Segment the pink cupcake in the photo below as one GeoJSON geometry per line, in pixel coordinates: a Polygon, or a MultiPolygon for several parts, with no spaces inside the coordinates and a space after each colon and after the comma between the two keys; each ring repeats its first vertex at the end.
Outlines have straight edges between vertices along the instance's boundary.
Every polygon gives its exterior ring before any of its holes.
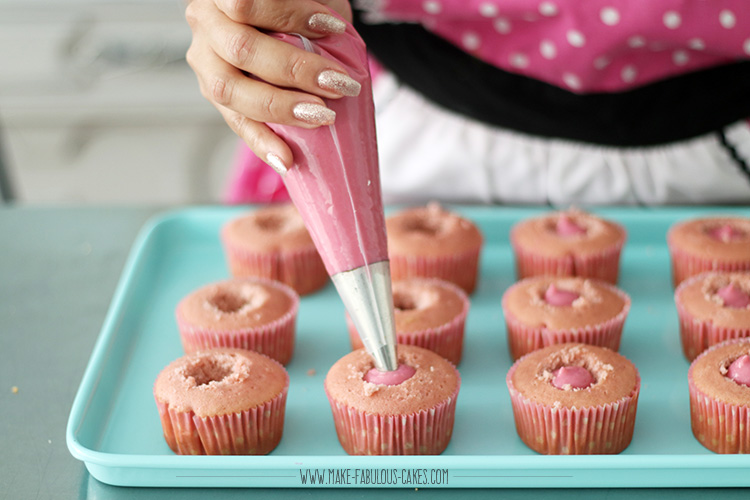
{"type": "Polygon", "coordinates": [[[732,339],[712,346],[697,357],[692,363],[688,372],[688,379],[690,399],[691,425],[694,435],[702,445],[713,452],[725,454],[750,453],[750,338],[732,339]]]}
{"type": "Polygon", "coordinates": [[[531,352],[513,364],[506,377],[518,435],[525,444],[538,453],[555,455],[604,454],[619,454],[630,444],[633,435],[640,384],[640,377],[634,365],[624,357],[606,348],[582,344],[557,344],[531,352]]]}
{"type": "Polygon", "coordinates": [[[528,219],[518,223],[512,228],[510,238],[515,257],[518,279],[540,275],[573,276],[600,279],[616,285],[618,279],[620,255],[626,240],[626,230],[618,224],[579,210],[568,210],[528,219]]]}
{"type": "Polygon", "coordinates": [[[550,276],[538,276],[521,280],[507,289],[502,298],[502,307],[506,323],[510,354],[514,360],[534,350],[550,345],[568,342],[577,342],[606,347],[615,351],[619,349],[624,324],[629,312],[631,301],[627,294],[613,285],[599,280],[575,277],[565,278],[550,276]]]}
{"type": "Polygon", "coordinates": [[[480,253],[483,242],[483,237],[477,226],[469,220],[442,208],[436,203],[431,203],[424,207],[409,208],[386,218],[386,226],[391,273],[393,280],[398,280],[417,277],[442,279],[454,283],[469,294],[473,292],[478,281],[480,253]]]}
{"type": "Polygon", "coordinates": [[[261,278],[237,278],[207,285],[189,294],[180,301],[176,308],[176,317],[184,351],[189,354],[201,350],[219,347],[226,347],[250,350],[265,354],[285,365],[293,356],[296,318],[299,304],[299,297],[291,288],[281,283],[261,278]]]}
{"type": "Polygon", "coordinates": [[[345,451],[351,455],[429,455],[442,453],[448,445],[452,434],[456,402],[460,385],[460,375],[451,363],[433,352],[416,346],[398,345],[399,370],[392,372],[381,372],[376,369],[369,354],[363,349],[349,353],[332,366],[325,379],[325,390],[331,405],[334,422],[339,440],[345,451]]]}
{"type": "MultiPolygon", "coordinates": [[[[393,294],[397,340],[398,344],[415,345],[429,349],[447,359],[453,364],[458,365],[462,356],[465,323],[470,304],[468,297],[462,289],[449,282],[436,279],[421,279],[415,278],[393,282],[393,294]]],[[[360,349],[363,344],[351,319],[347,314],[347,321],[353,350],[360,349]]]]}
{"type": "Polygon", "coordinates": [[[675,291],[674,298],[679,320],[682,347],[685,356],[690,362],[708,347],[726,340],[736,338],[750,337],[750,273],[709,272],[690,277],[682,281],[675,291]]]}
{"type": "Polygon", "coordinates": [[[232,277],[260,277],[279,281],[288,285],[302,296],[318,290],[328,283],[328,274],[302,218],[292,203],[269,205],[231,220],[222,227],[221,235],[226,257],[232,277]]]}
{"type": "Polygon", "coordinates": [[[671,227],[666,236],[671,259],[673,282],[675,287],[688,277],[708,271],[724,271],[729,272],[750,271],[750,218],[736,217],[707,217],[679,222],[671,227]]]}
{"type": "Polygon", "coordinates": [[[166,442],[175,453],[186,455],[260,455],[269,453],[278,445],[282,436],[289,379],[285,369],[277,362],[260,354],[241,350],[217,349],[180,357],[163,369],[156,379],[153,390],[166,442]]]}

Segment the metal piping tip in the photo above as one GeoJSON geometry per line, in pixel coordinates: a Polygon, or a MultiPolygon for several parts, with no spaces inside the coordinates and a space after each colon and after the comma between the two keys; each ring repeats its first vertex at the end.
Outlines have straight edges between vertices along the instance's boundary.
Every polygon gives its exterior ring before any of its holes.
{"type": "Polygon", "coordinates": [[[373,358],[376,368],[381,371],[395,371],[398,367],[396,352],[396,337],[389,261],[382,261],[332,275],[332,280],[354,324],[367,351],[373,358]]]}

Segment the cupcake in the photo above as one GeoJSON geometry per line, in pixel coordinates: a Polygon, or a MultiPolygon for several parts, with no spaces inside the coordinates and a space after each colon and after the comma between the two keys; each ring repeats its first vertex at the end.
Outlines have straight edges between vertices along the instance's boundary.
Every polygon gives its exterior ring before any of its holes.
{"type": "Polygon", "coordinates": [[[301,296],[318,290],[327,284],[328,276],[321,258],[305,225],[302,218],[293,203],[270,205],[233,219],[224,225],[221,231],[221,237],[230,271],[233,277],[257,276],[282,282],[293,288],[301,296]]]}
{"type": "Polygon", "coordinates": [[[626,230],[618,224],[578,210],[569,210],[524,220],[516,224],[511,230],[510,239],[515,258],[518,279],[540,275],[575,276],[600,279],[616,285],[618,279],[620,254],[626,239],[626,230]]]}
{"type": "Polygon", "coordinates": [[[530,353],[514,363],[507,374],[506,381],[509,390],[517,432],[522,441],[530,448],[541,454],[616,454],[624,450],[632,441],[640,383],[640,377],[634,365],[624,357],[606,348],[582,344],[569,343],[549,346],[530,353]]]}
{"type": "Polygon", "coordinates": [[[342,447],[349,455],[429,455],[442,453],[449,443],[453,427],[456,401],[460,385],[460,375],[452,364],[432,351],[416,346],[398,345],[398,370],[391,372],[381,372],[375,369],[371,356],[363,349],[354,351],[343,357],[332,366],[325,379],[325,390],[331,405],[335,428],[342,447]]]}
{"type": "Polygon", "coordinates": [[[294,346],[295,323],[299,304],[299,297],[291,288],[281,283],[261,278],[236,278],[207,285],[190,293],[178,303],[175,314],[184,350],[188,354],[201,350],[219,347],[229,347],[255,351],[269,356],[283,364],[287,364],[292,357],[294,346]]]}
{"type": "Polygon", "coordinates": [[[270,453],[281,441],[289,379],[286,370],[277,362],[261,354],[237,349],[216,349],[184,356],[174,361],[162,370],[155,382],[153,390],[166,442],[175,453],[186,455],[259,455],[270,453]]]}
{"type": "Polygon", "coordinates": [[[568,278],[549,276],[538,276],[521,280],[507,289],[502,298],[502,307],[506,323],[510,354],[514,360],[532,351],[546,346],[568,342],[577,342],[606,347],[615,351],[619,349],[623,327],[629,311],[631,301],[627,294],[613,285],[603,281],[576,277],[568,278]]]}
{"type": "Polygon", "coordinates": [[[442,208],[436,203],[431,203],[426,206],[408,209],[390,216],[386,220],[386,226],[391,273],[393,279],[398,280],[415,277],[437,278],[452,282],[470,294],[475,289],[478,277],[480,252],[483,242],[482,234],[474,223],[454,213],[442,208]]]}
{"type": "MultiPolygon", "coordinates": [[[[397,336],[397,343],[423,347],[431,350],[447,359],[453,364],[458,365],[462,356],[465,323],[470,303],[467,295],[462,289],[451,283],[443,280],[415,278],[394,282],[392,286],[395,311],[395,325],[397,336]]],[[[351,319],[347,314],[347,321],[353,350],[362,348],[363,344],[351,319]]]]}
{"type": "Polygon", "coordinates": [[[667,241],[671,259],[673,283],[675,287],[688,277],[708,271],[725,271],[729,272],[750,271],[750,218],[732,217],[710,217],[684,221],[673,225],[667,233],[667,241]]]}
{"type": "Polygon", "coordinates": [[[675,292],[674,298],[679,320],[682,347],[685,356],[690,362],[703,351],[713,345],[732,338],[750,337],[750,272],[739,273],[717,272],[708,272],[688,278],[680,283],[675,292]]]}
{"type": "Polygon", "coordinates": [[[729,340],[711,347],[698,356],[692,363],[688,372],[688,380],[690,400],[691,426],[694,435],[703,446],[716,453],[750,453],[750,338],[729,340]]]}

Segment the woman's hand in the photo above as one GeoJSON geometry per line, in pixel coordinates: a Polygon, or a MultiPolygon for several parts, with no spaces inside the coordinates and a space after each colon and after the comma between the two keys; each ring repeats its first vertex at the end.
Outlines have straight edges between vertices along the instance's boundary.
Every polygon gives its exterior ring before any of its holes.
{"type": "Polygon", "coordinates": [[[202,94],[219,110],[228,124],[248,145],[259,158],[263,159],[278,171],[282,171],[292,164],[292,151],[265,123],[274,123],[312,128],[333,123],[336,114],[326,107],[322,98],[332,99],[357,95],[360,90],[359,84],[348,76],[345,69],[335,62],[268,36],[262,30],[286,33],[297,33],[312,39],[344,32],[345,24],[330,13],[330,8],[346,19],[351,21],[351,10],[347,0],[192,0],[187,6],[186,17],[194,35],[186,59],[197,76],[202,94]]]}

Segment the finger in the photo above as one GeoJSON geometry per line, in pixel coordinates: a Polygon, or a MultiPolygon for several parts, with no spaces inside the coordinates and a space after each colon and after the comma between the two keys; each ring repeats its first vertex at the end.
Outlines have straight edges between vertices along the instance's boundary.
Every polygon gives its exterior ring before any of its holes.
{"type": "Polygon", "coordinates": [[[266,30],[284,33],[298,33],[311,38],[345,32],[346,25],[343,21],[331,14],[330,10],[319,2],[312,0],[216,0],[216,5],[231,19],[239,23],[250,25],[266,30]]]}

